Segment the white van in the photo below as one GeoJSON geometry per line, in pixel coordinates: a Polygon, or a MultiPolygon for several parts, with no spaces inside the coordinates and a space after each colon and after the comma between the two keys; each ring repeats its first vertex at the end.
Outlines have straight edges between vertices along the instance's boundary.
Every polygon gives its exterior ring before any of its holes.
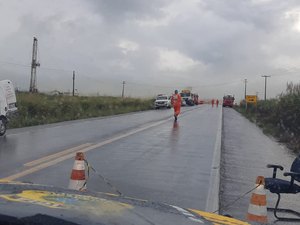
{"type": "Polygon", "coordinates": [[[0,136],[4,135],[6,131],[7,125],[7,123],[10,117],[17,112],[16,96],[14,87],[11,81],[9,80],[3,80],[1,81],[0,82],[0,136]]]}

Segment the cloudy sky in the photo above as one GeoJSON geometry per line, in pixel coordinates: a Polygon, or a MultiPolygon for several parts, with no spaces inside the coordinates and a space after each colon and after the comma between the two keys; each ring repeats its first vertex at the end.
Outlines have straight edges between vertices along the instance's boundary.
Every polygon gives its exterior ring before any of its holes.
{"type": "Polygon", "coordinates": [[[19,89],[29,89],[31,55],[33,37],[38,37],[38,58],[41,65],[37,71],[39,91],[61,90],[67,91],[72,89],[72,71],[76,70],[76,87],[81,94],[120,95],[122,90],[122,81],[126,81],[125,92],[126,96],[152,96],[158,93],[170,93],[175,89],[190,87],[203,98],[220,97],[228,93],[235,94],[237,98],[242,98],[244,91],[244,79],[248,80],[247,89],[249,94],[257,94],[263,98],[264,90],[264,80],[260,75],[272,75],[268,82],[268,96],[273,97],[283,92],[288,81],[298,82],[300,75],[300,1],[295,0],[122,0],[0,0],[0,79],[11,79],[19,89]]]}

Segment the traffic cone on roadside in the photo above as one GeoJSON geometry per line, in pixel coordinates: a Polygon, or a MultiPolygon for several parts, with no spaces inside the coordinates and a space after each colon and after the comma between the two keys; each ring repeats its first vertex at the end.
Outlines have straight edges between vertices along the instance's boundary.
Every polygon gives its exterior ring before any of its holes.
{"type": "Polygon", "coordinates": [[[252,221],[265,224],[268,222],[267,215],[267,204],[266,197],[265,184],[265,180],[263,176],[258,176],[256,180],[256,188],[252,194],[248,210],[247,219],[248,221],[252,221]]]}
{"type": "Polygon", "coordinates": [[[77,152],[75,158],[75,160],[71,174],[69,185],[68,189],[78,190],[83,191],[81,190],[86,190],[86,186],[85,169],[84,154],[81,152],[77,152]]]}

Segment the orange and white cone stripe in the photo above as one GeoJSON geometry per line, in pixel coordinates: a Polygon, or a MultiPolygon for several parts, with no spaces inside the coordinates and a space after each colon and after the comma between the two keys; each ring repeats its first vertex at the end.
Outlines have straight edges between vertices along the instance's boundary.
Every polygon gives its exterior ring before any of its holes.
{"type": "Polygon", "coordinates": [[[78,190],[85,190],[86,188],[85,168],[84,158],[84,154],[81,152],[77,152],[76,155],[75,160],[72,171],[69,184],[69,189],[78,190]]]}
{"type": "Polygon", "coordinates": [[[267,215],[267,204],[265,187],[265,182],[264,177],[260,176],[258,176],[256,180],[256,186],[257,188],[255,189],[253,194],[252,194],[248,210],[247,219],[247,220],[262,223],[266,223],[268,222],[267,215]]]}

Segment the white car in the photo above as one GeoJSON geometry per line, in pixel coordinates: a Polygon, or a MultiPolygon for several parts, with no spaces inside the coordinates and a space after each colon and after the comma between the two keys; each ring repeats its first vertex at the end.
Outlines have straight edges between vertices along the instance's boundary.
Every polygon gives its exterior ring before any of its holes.
{"type": "Polygon", "coordinates": [[[171,108],[171,102],[170,97],[164,94],[161,94],[157,96],[154,104],[155,105],[155,109],[164,108],[171,108]]]}

